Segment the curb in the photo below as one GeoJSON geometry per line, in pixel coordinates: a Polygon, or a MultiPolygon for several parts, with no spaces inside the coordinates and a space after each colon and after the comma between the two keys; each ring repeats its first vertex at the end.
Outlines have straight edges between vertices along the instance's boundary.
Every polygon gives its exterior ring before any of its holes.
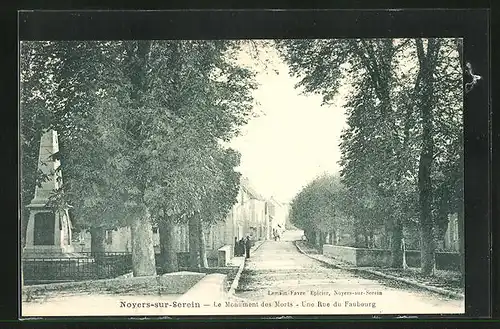
{"type": "Polygon", "coordinates": [[[357,267],[344,267],[340,265],[330,263],[323,260],[315,257],[305,252],[298,246],[297,241],[294,241],[294,244],[300,253],[305,255],[312,259],[316,260],[323,263],[336,268],[353,272],[363,272],[400,282],[416,287],[446,296],[461,299],[465,298],[463,294],[457,293],[440,288],[428,286],[422,284],[411,280],[390,275],[376,271],[357,267]]]}
{"type": "Polygon", "coordinates": [[[234,279],[228,292],[228,296],[230,296],[234,295],[235,291],[237,288],[239,284],[239,280],[242,272],[244,268],[246,261],[246,259],[245,258],[239,267],[238,271],[234,279]]]}
{"type": "MultiPolygon", "coordinates": [[[[236,290],[239,284],[240,277],[243,270],[246,264],[246,258],[244,258],[244,259],[238,270],[238,271],[234,279],[228,292],[228,296],[232,296],[235,294],[235,290],[236,290]]],[[[251,250],[251,252],[254,252],[264,244],[266,240],[264,240],[256,246],[254,246],[251,250]]]]}
{"type": "Polygon", "coordinates": [[[267,241],[269,240],[262,240],[258,245],[253,247],[252,252],[254,252],[258,249],[267,241]]]}

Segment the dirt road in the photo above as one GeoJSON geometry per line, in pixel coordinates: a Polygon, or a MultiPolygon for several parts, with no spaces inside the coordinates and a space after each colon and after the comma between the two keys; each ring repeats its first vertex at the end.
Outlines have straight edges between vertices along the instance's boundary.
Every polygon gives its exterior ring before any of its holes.
{"type": "Polygon", "coordinates": [[[375,278],[361,278],[350,272],[329,267],[300,253],[294,245],[292,241],[300,239],[301,231],[285,232],[281,241],[266,241],[252,256],[248,261],[240,279],[240,284],[235,296],[239,298],[251,301],[267,301],[271,304],[277,302],[286,303],[292,308],[300,308],[313,305],[319,308],[324,308],[325,314],[415,314],[464,313],[464,301],[451,299],[424,291],[419,291],[407,286],[396,286],[375,278]]]}

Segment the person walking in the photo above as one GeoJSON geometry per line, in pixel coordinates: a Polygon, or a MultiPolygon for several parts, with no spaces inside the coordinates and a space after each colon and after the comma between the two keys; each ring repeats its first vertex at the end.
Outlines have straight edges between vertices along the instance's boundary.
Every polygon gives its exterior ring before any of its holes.
{"type": "Polygon", "coordinates": [[[239,249],[238,255],[240,256],[244,256],[245,254],[245,243],[244,238],[241,238],[238,245],[238,251],[239,249]]]}
{"type": "Polygon", "coordinates": [[[239,256],[239,243],[237,237],[235,237],[234,240],[234,255],[235,257],[239,256]]]}
{"type": "Polygon", "coordinates": [[[246,258],[250,258],[250,253],[251,243],[250,236],[247,236],[245,243],[246,258]]]}

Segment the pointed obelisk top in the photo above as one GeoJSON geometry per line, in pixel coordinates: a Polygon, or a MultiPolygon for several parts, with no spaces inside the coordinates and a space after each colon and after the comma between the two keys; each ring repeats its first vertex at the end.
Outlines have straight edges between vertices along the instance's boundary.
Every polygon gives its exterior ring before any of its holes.
{"type": "Polygon", "coordinates": [[[56,170],[60,167],[60,161],[52,157],[55,153],[59,152],[58,137],[57,132],[51,129],[43,133],[40,144],[38,164],[38,171],[43,173],[48,178],[41,182],[40,186],[36,185],[34,198],[29,206],[30,207],[42,207],[46,205],[49,200],[50,195],[56,190],[60,188],[62,183],[62,176],[60,170],[56,170]]]}

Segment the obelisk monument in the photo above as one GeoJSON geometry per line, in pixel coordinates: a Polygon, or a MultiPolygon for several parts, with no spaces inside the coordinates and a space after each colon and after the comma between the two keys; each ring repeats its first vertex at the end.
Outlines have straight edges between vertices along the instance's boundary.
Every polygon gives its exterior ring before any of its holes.
{"type": "Polygon", "coordinates": [[[39,152],[38,171],[42,172],[46,177],[41,183],[35,187],[35,194],[31,203],[27,206],[30,212],[26,234],[26,243],[22,257],[29,258],[66,257],[70,257],[73,252],[73,248],[71,244],[71,225],[68,212],[69,206],[60,206],[56,208],[49,205],[49,197],[62,186],[62,174],[59,168],[61,162],[57,159],[53,159],[53,155],[59,152],[58,138],[56,130],[48,130],[42,135],[39,152]]]}

